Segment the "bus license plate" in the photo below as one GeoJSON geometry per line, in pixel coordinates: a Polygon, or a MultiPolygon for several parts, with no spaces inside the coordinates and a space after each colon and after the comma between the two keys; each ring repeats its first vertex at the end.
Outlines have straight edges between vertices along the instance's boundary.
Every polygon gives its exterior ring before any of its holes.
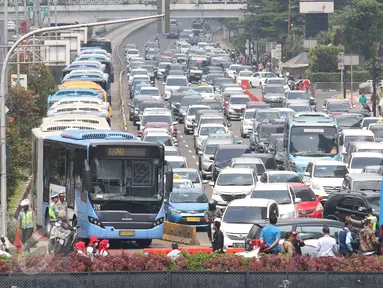
{"type": "Polygon", "coordinates": [[[135,231],[133,230],[127,230],[123,231],[120,231],[120,236],[135,236],[135,231]]]}
{"type": "Polygon", "coordinates": [[[196,217],[188,217],[185,219],[189,222],[200,222],[200,218],[196,217]]]}

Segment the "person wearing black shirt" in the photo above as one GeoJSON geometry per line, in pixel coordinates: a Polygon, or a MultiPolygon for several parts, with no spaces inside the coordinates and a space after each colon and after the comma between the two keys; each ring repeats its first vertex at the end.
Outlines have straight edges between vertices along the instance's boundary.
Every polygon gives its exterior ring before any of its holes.
{"type": "Polygon", "coordinates": [[[214,230],[212,246],[213,248],[213,252],[216,252],[223,253],[224,241],[224,237],[222,232],[220,229],[221,223],[217,221],[215,221],[214,224],[214,230]]]}

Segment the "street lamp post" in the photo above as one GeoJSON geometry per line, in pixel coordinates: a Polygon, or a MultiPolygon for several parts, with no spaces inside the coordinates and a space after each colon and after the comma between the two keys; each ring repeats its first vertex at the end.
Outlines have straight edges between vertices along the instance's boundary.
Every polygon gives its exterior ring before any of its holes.
{"type": "Polygon", "coordinates": [[[164,14],[128,19],[123,19],[108,21],[89,23],[70,25],[55,27],[47,27],[32,31],[19,38],[9,49],[5,57],[1,70],[0,93],[0,143],[1,147],[0,154],[1,152],[0,175],[1,209],[1,232],[6,238],[7,234],[7,198],[6,165],[6,123],[5,118],[6,110],[5,103],[6,97],[5,93],[7,84],[6,77],[8,63],[13,52],[22,42],[30,37],[40,33],[52,32],[59,30],[67,30],[88,27],[101,26],[113,24],[119,24],[138,21],[160,18],[164,18],[164,14]]]}

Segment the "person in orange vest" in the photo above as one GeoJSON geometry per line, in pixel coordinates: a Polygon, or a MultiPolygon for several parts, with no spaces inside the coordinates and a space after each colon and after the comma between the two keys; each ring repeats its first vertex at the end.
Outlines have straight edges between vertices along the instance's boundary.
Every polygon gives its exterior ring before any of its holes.
{"type": "Polygon", "coordinates": [[[309,80],[307,75],[304,81],[303,80],[303,85],[306,92],[307,94],[309,89],[309,88],[311,84],[310,80],[309,80]]]}

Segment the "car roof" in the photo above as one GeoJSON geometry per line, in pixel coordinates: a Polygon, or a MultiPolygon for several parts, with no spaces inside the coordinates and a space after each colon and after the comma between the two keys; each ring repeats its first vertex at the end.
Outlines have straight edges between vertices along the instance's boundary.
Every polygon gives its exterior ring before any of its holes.
{"type": "Polygon", "coordinates": [[[187,79],[187,77],[183,75],[170,75],[166,78],[169,79],[187,79]]]}
{"type": "MultiPolygon", "coordinates": [[[[180,151],[178,149],[178,147],[174,146],[165,146],[165,151],[178,151],[176,152],[180,151]]],[[[174,169],[173,170],[174,172],[174,169]]]]}
{"type": "Polygon", "coordinates": [[[341,133],[342,133],[346,136],[366,136],[366,135],[370,136],[374,136],[374,134],[371,130],[355,129],[343,129],[341,133]]]}
{"type": "Polygon", "coordinates": [[[248,149],[248,146],[243,144],[223,144],[216,147],[219,149],[244,149],[244,150],[248,149]]]}
{"type": "Polygon", "coordinates": [[[176,175],[177,171],[178,173],[181,172],[190,172],[199,173],[199,170],[194,168],[174,168],[173,171],[176,175]]]}
{"type": "Polygon", "coordinates": [[[239,98],[249,98],[250,99],[248,95],[244,94],[241,95],[235,94],[231,96],[230,99],[239,98]]]}
{"type": "Polygon", "coordinates": [[[201,193],[205,194],[205,192],[199,188],[178,188],[174,189],[171,193],[187,193],[185,192],[192,193],[201,193]]]}
{"type": "Polygon", "coordinates": [[[382,180],[382,176],[378,174],[370,173],[350,173],[345,175],[349,177],[350,177],[354,180],[382,180]]]}
{"type": "Polygon", "coordinates": [[[166,129],[154,128],[152,129],[154,130],[149,130],[147,134],[146,133],[145,137],[150,136],[169,136],[170,138],[170,134],[169,133],[164,131],[166,129]]]}
{"type": "Polygon", "coordinates": [[[287,190],[290,185],[285,183],[258,183],[254,189],[252,190],[255,191],[263,191],[268,190],[266,191],[281,190],[287,190]]]}
{"type": "Polygon", "coordinates": [[[221,127],[225,128],[226,126],[224,124],[216,123],[204,123],[199,125],[202,127],[221,127]]]}
{"type": "Polygon", "coordinates": [[[173,156],[165,156],[165,159],[168,161],[181,161],[183,162],[187,159],[185,157],[181,156],[175,156],[171,155],[173,156]]]}
{"type": "Polygon", "coordinates": [[[355,146],[359,148],[383,148],[383,143],[379,142],[357,142],[359,141],[355,142],[355,146]]]}
{"type": "Polygon", "coordinates": [[[220,175],[227,174],[252,174],[254,170],[251,168],[223,168],[225,169],[221,170],[220,175]]]}
{"type": "MultiPolygon", "coordinates": [[[[322,218],[297,218],[281,219],[279,218],[277,223],[276,226],[280,226],[290,224],[297,224],[301,223],[306,224],[316,224],[320,225],[327,224],[327,225],[336,224],[344,226],[344,224],[343,223],[339,221],[322,218]]],[[[269,224],[269,220],[263,220],[259,221],[256,222],[261,225],[265,225],[269,224]]]]}
{"type": "Polygon", "coordinates": [[[270,199],[258,198],[246,198],[244,199],[236,199],[231,201],[228,206],[229,207],[233,206],[238,207],[267,207],[272,204],[276,203],[275,200],[270,199]]]}
{"type": "Polygon", "coordinates": [[[366,157],[373,158],[383,158],[383,154],[382,153],[372,152],[355,152],[351,154],[352,158],[366,157]]]}
{"type": "MultiPolygon", "coordinates": [[[[283,85],[281,84],[267,84],[266,87],[283,87],[283,85]]],[[[272,79],[276,79],[278,78],[274,78],[272,79]]]]}
{"type": "Polygon", "coordinates": [[[256,163],[263,164],[262,160],[259,158],[250,158],[238,157],[236,158],[232,158],[232,162],[235,163],[256,163]]]}
{"type": "Polygon", "coordinates": [[[335,160],[312,160],[314,161],[310,161],[315,165],[320,165],[337,166],[341,165],[343,166],[347,166],[344,162],[335,160]]]}
{"type": "Polygon", "coordinates": [[[293,175],[298,176],[298,174],[296,172],[292,171],[285,171],[280,170],[276,171],[270,171],[264,172],[272,176],[273,175],[293,175]]]}

